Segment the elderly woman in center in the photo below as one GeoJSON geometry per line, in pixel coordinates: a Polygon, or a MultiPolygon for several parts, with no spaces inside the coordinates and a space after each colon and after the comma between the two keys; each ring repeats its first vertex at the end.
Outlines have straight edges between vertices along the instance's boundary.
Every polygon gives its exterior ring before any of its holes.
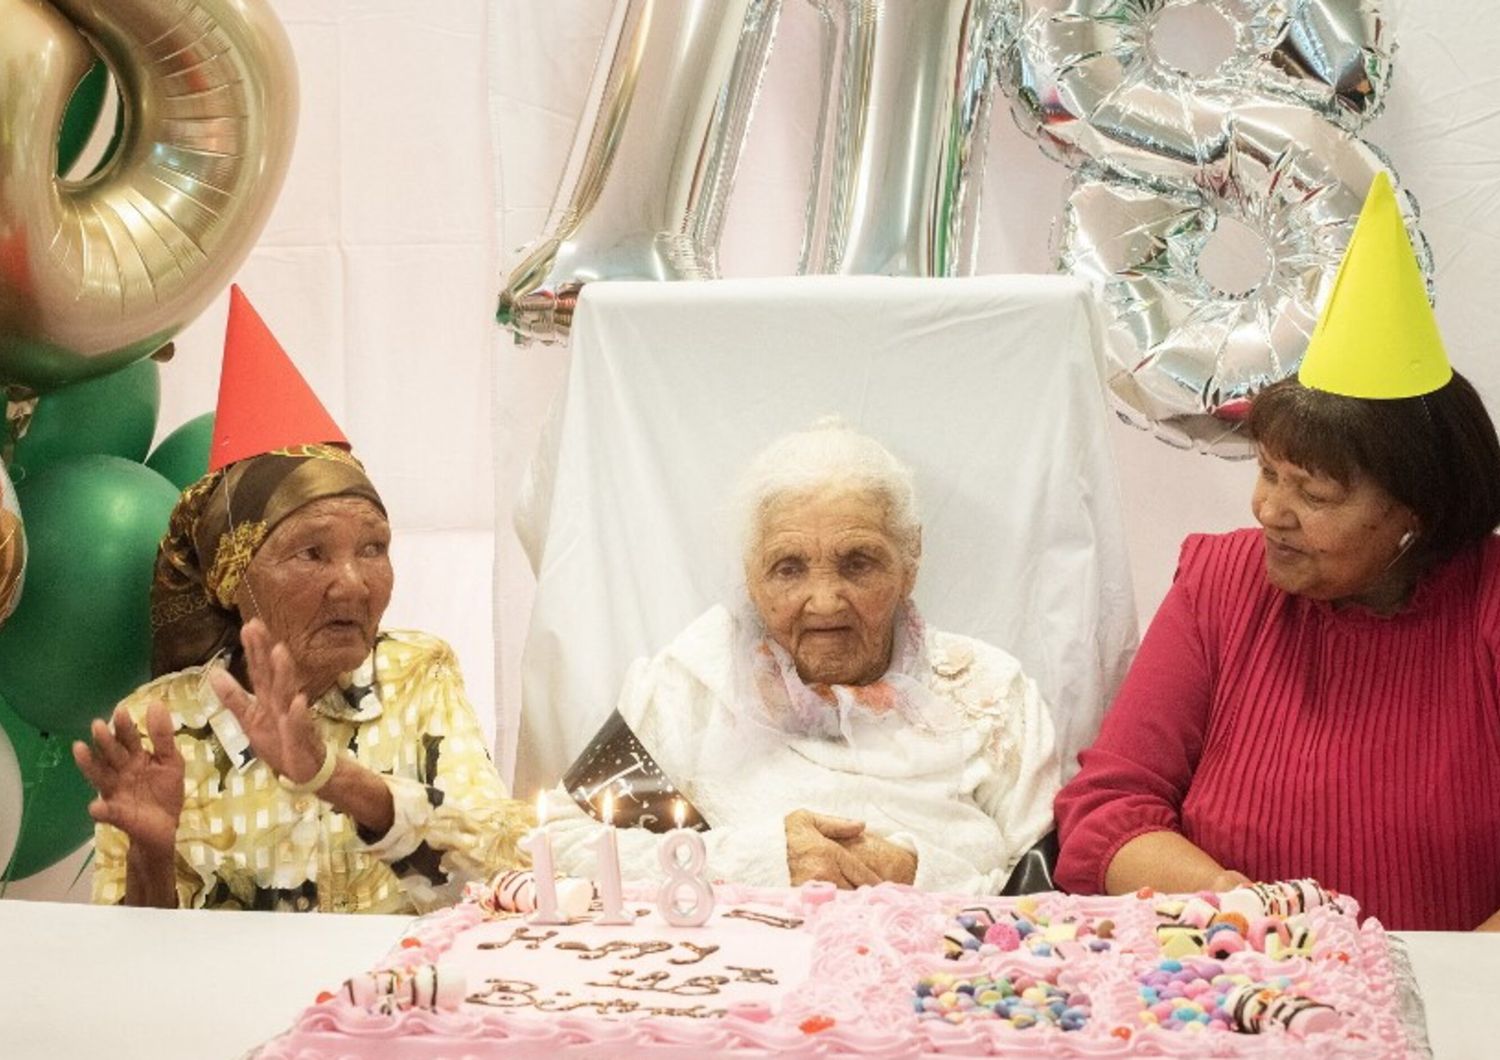
{"type": "Polygon", "coordinates": [[[1061,842],[1057,881],[1074,891],[1224,890],[1246,881],[1310,877],[1358,899],[1364,912],[1399,930],[1500,929],[1500,543],[1500,440],[1479,396],[1449,365],[1393,198],[1377,184],[1358,226],[1333,296],[1298,373],[1256,397],[1248,419],[1260,466],[1250,505],[1259,528],[1186,540],[1177,573],[1094,746],[1080,756],[1081,770],[1056,800],[1061,842]]]}
{"type": "MultiPolygon", "coordinates": [[[[151,598],[154,679],[118,706],[111,723],[93,722],[93,747],[75,743],[73,757],[100,795],[90,806],[96,826],[95,901],[154,906],[395,913],[418,911],[455,901],[463,882],[517,862],[515,842],[531,819],[525,806],[507,800],[448,646],[425,634],[380,629],[391,594],[390,530],[381,498],[312,393],[272,397],[314,421],[262,427],[233,400],[262,401],[262,393],[221,394],[214,449],[221,466],[182,493],[159,552],[151,598]]],[[[251,356],[283,361],[260,369],[285,384],[302,382],[236,289],[225,358],[225,378],[257,372],[251,356]]]]}
{"type": "MultiPolygon", "coordinates": [[[[892,881],[938,890],[994,894],[1023,853],[1051,828],[1050,801],[1061,779],[1048,709],[1013,657],[979,640],[927,628],[911,598],[923,547],[911,473],[877,442],[837,423],[825,423],[776,441],[753,461],[742,484],[744,599],[734,606],[715,606],[691,624],[657,656],[633,664],[618,699],[618,713],[665,775],[704,819],[710,876],[754,885],[788,885],[819,878],[846,887],[892,881]]],[[[596,825],[563,794],[570,810],[553,830],[561,869],[591,874],[596,825]]],[[[625,878],[660,878],[655,836],[630,828],[618,836],[625,878]]]]}

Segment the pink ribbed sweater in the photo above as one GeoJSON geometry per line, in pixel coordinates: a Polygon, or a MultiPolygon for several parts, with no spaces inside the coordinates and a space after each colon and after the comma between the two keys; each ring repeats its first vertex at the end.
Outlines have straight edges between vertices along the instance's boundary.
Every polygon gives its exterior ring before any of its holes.
{"type": "Polygon", "coordinates": [[[1122,845],[1143,832],[1178,830],[1225,866],[1262,880],[1311,876],[1358,899],[1365,911],[1393,929],[1471,929],[1500,908],[1500,538],[1490,537],[1424,578],[1406,609],[1389,618],[1289,595],[1271,586],[1265,577],[1262,533],[1246,530],[1224,535],[1190,537],[1183,546],[1178,572],[1093,747],[1080,754],[1081,769],[1054,804],[1062,841],[1057,877],[1061,887],[1080,892],[1102,892],[1106,867],[1122,845]]]}

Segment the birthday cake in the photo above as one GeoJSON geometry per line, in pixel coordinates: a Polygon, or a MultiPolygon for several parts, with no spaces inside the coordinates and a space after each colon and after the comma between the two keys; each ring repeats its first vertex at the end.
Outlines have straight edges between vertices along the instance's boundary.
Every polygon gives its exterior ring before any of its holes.
{"type": "Polygon", "coordinates": [[[465,902],[417,921],[377,968],[325,994],[261,1052],[261,1060],[311,1060],[322,1057],[877,1057],[1021,1056],[1411,1057],[1425,1052],[1421,1026],[1383,930],[1373,919],[1359,926],[1354,902],[1303,881],[1213,895],[1106,898],[1053,895],[983,900],[925,893],[892,884],[845,893],[817,883],[786,891],[717,885],[713,913],[702,927],[673,927],[660,918],[646,889],[627,888],[626,905],[638,918],[630,925],[599,926],[585,915],[557,925],[534,924],[492,888],[474,888],[465,902]]]}

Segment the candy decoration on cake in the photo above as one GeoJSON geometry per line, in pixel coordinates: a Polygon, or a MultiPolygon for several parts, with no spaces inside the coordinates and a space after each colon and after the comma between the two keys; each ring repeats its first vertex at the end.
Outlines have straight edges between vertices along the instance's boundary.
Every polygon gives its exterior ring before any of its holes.
{"type": "Polygon", "coordinates": [[[389,1014],[397,1010],[415,1008],[436,1011],[456,1010],[467,994],[464,974],[452,967],[434,964],[423,964],[409,970],[384,970],[365,973],[345,981],[339,994],[351,1004],[369,1010],[389,1014]]]}
{"type": "Polygon", "coordinates": [[[1038,1026],[1053,1026],[1065,1031],[1081,1030],[1091,1016],[1090,1000],[1086,995],[1066,990],[1054,981],[1025,975],[968,977],[938,973],[921,978],[915,989],[912,1005],[921,1020],[942,1019],[954,1024],[974,1020],[1005,1020],[1018,1030],[1038,1026]]]}
{"type": "Polygon", "coordinates": [[[1335,1009],[1295,990],[1292,980],[1284,976],[1268,982],[1257,982],[1243,974],[1231,974],[1216,960],[1200,959],[1183,961],[1165,959],[1139,978],[1139,993],[1142,1006],[1141,1022],[1171,1031],[1231,1031],[1247,1034],[1261,1034],[1276,1023],[1295,1036],[1336,1029],[1341,1019],[1335,1009]]]}
{"type": "MultiPolygon", "coordinates": [[[[537,909],[537,888],[534,873],[530,870],[508,870],[498,874],[487,883],[470,883],[465,891],[465,898],[474,902],[490,916],[531,913],[537,909]]],[[[569,918],[580,917],[586,914],[593,899],[593,887],[588,881],[570,877],[557,878],[554,885],[559,914],[569,918]]]]}
{"type": "Polygon", "coordinates": [[[1231,1017],[1234,1030],[1258,1035],[1277,1023],[1296,1036],[1337,1029],[1340,1019],[1335,1009],[1310,998],[1271,987],[1251,986],[1239,986],[1226,998],[1225,1007],[1231,1017]]]}
{"type": "Polygon", "coordinates": [[[1071,959],[1088,952],[1103,952],[1111,949],[1112,922],[1102,919],[1097,925],[1084,917],[1052,917],[1042,912],[1034,897],[1024,896],[1016,901],[1014,912],[996,912],[984,906],[971,906],[960,910],[944,934],[944,956],[954,960],[976,954],[983,956],[1024,950],[1035,956],[1071,959]]]}
{"type": "Polygon", "coordinates": [[[1310,878],[1269,883],[1258,883],[1240,887],[1223,895],[1219,902],[1221,911],[1238,913],[1252,921],[1266,916],[1289,917],[1333,902],[1336,895],[1310,878]]]}
{"type": "Polygon", "coordinates": [[[1333,903],[1337,896],[1310,879],[1251,885],[1221,894],[1208,893],[1158,901],[1154,909],[1165,921],[1156,927],[1156,937],[1163,957],[1182,958],[1202,955],[1221,960],[1241,951],[1261,952],[1274,959],[1311,955],[1316,936],[1305,920],[1306,911],[1333,903]]]}

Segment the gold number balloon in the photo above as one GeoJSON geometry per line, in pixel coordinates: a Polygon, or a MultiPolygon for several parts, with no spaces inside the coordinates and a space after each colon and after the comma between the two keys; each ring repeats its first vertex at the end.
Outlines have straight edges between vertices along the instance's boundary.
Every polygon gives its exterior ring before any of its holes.
{"type": "Polygon", "coordinates": [[[297,107],[296,69],[284,29],[264,0],[0,0],[0,374],[0,384],[40,391],[117,369],[162,347],[222,290],[260,234],[282,183],[295,135],[297,107]],[[86,181],[69,182],[56,177],[58,131],[69,96],[98,53],[116,79],[126,120],[118,147],[102,171],[86,181]]]}
{"type": "Polygon", "coordinates": [[[23,525],[16,496],[4,465],[0,463],[0,626],[12,614],[19,601],[24,579],[26,547],[23,525]]]}

